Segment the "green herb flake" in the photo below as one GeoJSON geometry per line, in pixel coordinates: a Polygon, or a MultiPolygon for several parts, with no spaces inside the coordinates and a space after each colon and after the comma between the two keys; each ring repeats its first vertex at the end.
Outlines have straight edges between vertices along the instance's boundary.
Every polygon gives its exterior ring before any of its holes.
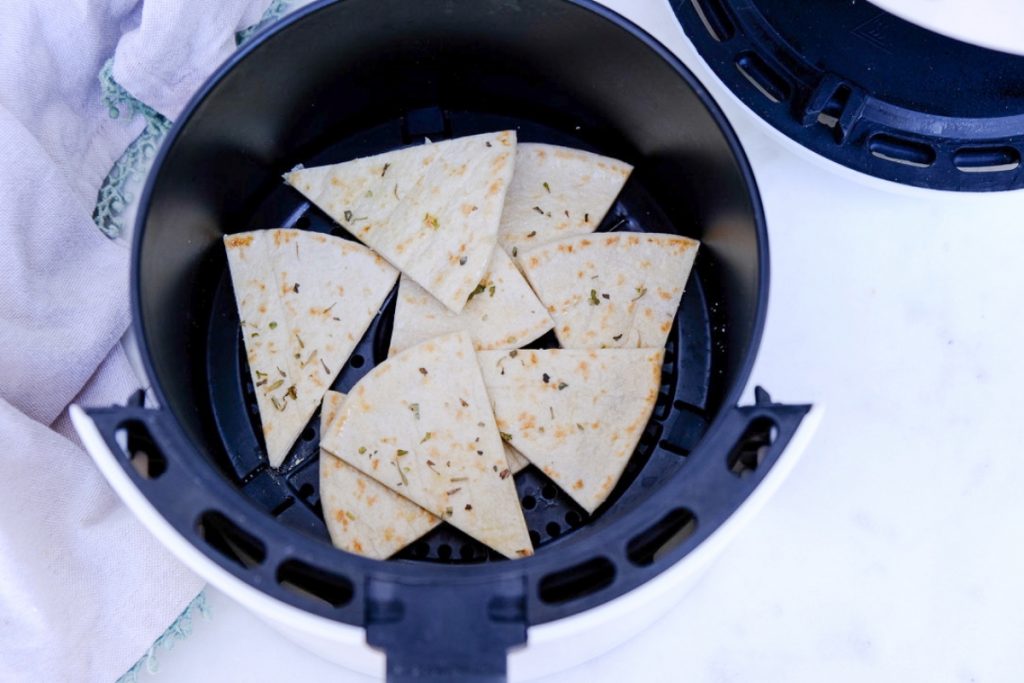
{"type": "Polygon", "coordinates": [[[464,509],[467,511],[471,511],[473,509],[471,504],[466,504],[464,509]]]}
{"type": "Polygon", "coordinates": [[[398,464],[397,460],[393,460],[392,463],[399,474],[401,478],[401,483],[408,486],[408,480],[405,473],[402,469],[398,464]]]}
{"type": "Polygon", "coordinates": [[[589,303],[595,306],[600,304],[600,300],[598,299],[596,290],[591,288],[590,292],[589,303]]]}
{"type": "Polygon", "coordinates": [[[381,173],[381,177],[384,177],[390,167],[391,163],[385,163],[383,169],[381,173]]]}
{"type": "Polygon", "coordinates": [[[422,367],[418,368],[420,374],[424,375],[428,375],[428,372],[426,368],[422,367]]]}
{"type": "Polygon", "coordinates": [[[516,358],[518,354],[518,350],[513,350],[509,352],[509,357],[512,358],[516,358]]]}
{"type": "Polygon", "coordinates": [[[357,520],[356,519],[356,516],[351,512],[346,510],[345,514],[347,518],[353,521],[357,520]]]}
{"type": "Polygon", "coordinates": [[[584,221],[585,223],[589,223],[589,213],[585,213],[584,217],[584,221]]]}
{"type": "Polygon", "coordinates": [[[365,454],[366,450],[367,450],[365,446],[361,446],[360,448],[359,446],[358,452],[361,456],[361,454],[365,454]]]}
{"type": "Polygon", "coordinates": [[[301,338],[297,332],[296,331],[295,335],[300,347],[300,349],[304,349],[305,347],[303,340],[301,338]]]}
{"type": "Polygon", "coordinates": [[[345,221],[351,221],[353,217],[353,214],[351,210],[345,210],[343,213],[343,217],[345,221]]]}
{"type": "Polygon", "coordinates": [[[618,341],[623,337],[623,334],[621,332],[620,334],[613,336],[613,340],[618,341]]]}
{"type": "Polygon", "coordinates": [[[560,391],[565,389],[569,386],[567,383],[563,382],[559,382],[557,386],[558,390],[560,391]]]}
{"type": "Polygon", "coordinates": [[[266,389],[267,392],[272,392],[276,390],[282,386],[285,380],[282,379],[278,379],[266,389]]]}
{"type": "Polygon", "coordinates": [[[501,439],[505,442],[509,442],[511,441],[513,437],[510,433],[504,432],[499,432],[501,439]]]}
{"type": "Polygon", "coordinates": [[[446,492],[446,495],[450,496],[455,494],[461,491],[463,487],[456,487],[452,489],[451,489],[446,492]]]}
{"type": "Polygon", "coordinates": [[[296,282],[293,285],[292,291],[297,294],[299,293],[300,289],[300,284],[296,282]]]}
{"type": "Polygon", "coordinates": [[[639,286],[635,288],[637,295],[632,301],[636,301],[643,297],[647,292],[647,288],[643,286],[639,286]]]}
{"type": "Polygon", "coordinates": [[[462,407],[468,407],[469,405],[465,400],[460,397],[460,403],[462,407]]]}
{"type": "Polygon", "coordinates": [[[417,420],[421,419],[420,418],[420,407],[418,403],[413,403],[409,405],[409,409],[414,415],[417,420]]]}
{"type": "Polygon", "coordinates": [[[287,373],[282,369],[279,366],[275,366],[277,370],[282,377],[286,377],[287,373]]]}
{"type": "Polygon", "coordinates": [[[548,182],[544,181],[543,184],[544,189],[549,193],[551,192],[550,186],[549,186],[548,182]]]}
{"type": "Polygon", "coordinates": [[[487,286],[484,282],[480,282],[477,286],[470,294],[467,299],[467,303],[473,299],[476,295],[484,292],[487,286]]]}
{"type": "Polygon", "coordinates": [[[459,259],[459,265],[461,266],[465,266],[468,261],[468,257],[466,256],[461,256],[459,259]]]}
{"type": "Polygon", "coordinates": [[[264,385],[267,384],[268,380],[266,379],[262,379],[255,384],[256,388],[264,385]]]}
{"type": "Polygon", "coordinates": [[[610,300],[610,294],[606,293],[602,293],[601,296],[602,298],[606,300],[610,300]]]}
{"type": "Polygon", "coordinates": [[[424,436],[421,440],[420,443],[424,443],[432,438],[432,433],[430,432],[426,432],[424,436]]]}
{"type": "Polygon", "coordinates": [[[326,374],[330,375],[332,372],[323,359],[321,357],[320,362],[326,374]]]}
{"type": "Polygon", "coordinates": [[[453,508],[449,506],[450,507],[446,507],[445,512],[445,516],[450,517],[453,515],[453,508]]]}
{"type": "Polygon", "coordinates": [[[297,400],[297,390],[295,385],[290,386],[285,395],[293,399],[293,400],[297,400]]]}
{"type": "Polygon", "coordinates": [[[500,479],[504,480],[505,479],[511,474],[510,470],[508,468],[504,468],[499,474],[500,479]]]}
{"type": "Polygon", "coordinates": [[[516,246],[514,246],[512,250],[512,254],[513,258],[517,257],[518,253],[518,247],[516,246]]]}
{"type": "Polygon", "coordinates": [[[492,299],[493,298],[496,290],[496,286],[493,284],[491,284],[488,289],[489,295],[492,299]]]}
{"type": "Polygon", "coordinates": [[[439,230],[440,224],[438,218],[427,212],[424,217],[424,221],[427,226],[435,230],[439,230]]]}
{"type": "Polygon", "coordinates": [[[271,321],[269,324],[269,328],[272,329],[276,329],[278,325],[279,324],[275,321],[271,321]]]}
{"type": "Polygon", "coordinates": [[[468,481],[468,477],[463,476],[461,477],[453,477],[449,479],[453,483],[459,483],[463,482],[468,481]]]}
{"type": "Polygon", "coordinates": [[[546,373],[542,373],[542,379],[545,384],[549,383],[550,379],[550,375],[546,373]]]}
{"type": "Polygon", "coordinates": [[[255,374],[258,379],[267,377],[267,373],[257,370],[256,369],[255,374]]]}
{"type": "Polygon", "coordinates": [[[580,423],[576,423],[577,428],[581,431],[584,431],[584,426],[580,423]]]}
{"type": "Polygon", "coordinates": [[[408,451],[403,449],[397,449],[396,453],[396,457],[402,457],[408,454],[408,451]]]}
{"type": "Polygon", "coordinates": [[[538,231],[534,230],[529,233],[528,233],[526,237],[528,238],[532,238],[536,236],[537,232],[538,231]]]}
{"type": "Polygon", "coordinates": [[[276,397],[272,397],[271,399],[273,406],[279,411],[283,411],[286,404],[286,401],[283,406],[276,397]]]}

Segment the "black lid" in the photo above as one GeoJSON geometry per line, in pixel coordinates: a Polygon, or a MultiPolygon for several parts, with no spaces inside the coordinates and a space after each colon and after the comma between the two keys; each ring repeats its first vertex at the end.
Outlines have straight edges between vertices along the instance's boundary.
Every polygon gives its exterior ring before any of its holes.
{"type": "Polygon", "coordinates": [[[963,191],[991,191],[1024,188],[1024,57],[982,48],[926,30],[859,0],[673,0],[673,9],[698,52],[730,90],[771,125],[808,148],[840,164],[880,178],[927,188],[963,191]]]}

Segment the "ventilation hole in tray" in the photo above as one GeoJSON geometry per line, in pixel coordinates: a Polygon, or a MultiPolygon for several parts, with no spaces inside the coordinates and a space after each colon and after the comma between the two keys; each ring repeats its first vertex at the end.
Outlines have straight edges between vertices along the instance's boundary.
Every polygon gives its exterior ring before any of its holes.
{"type": "Polygon", "coordinates": [[[561,534],[562,530],[560,525],[556,522],[550,522],[546,525],[545,529],[547,533],[550,538],[554,539],[558,538],[561,534]]]}
{"type": "Polygon", "coordinates": [[[718,0],[690,0],[697,14],[708,33],[717,42],[727,41],[733,37],[735,30],[731,20],[718,0]]]}
{"type": "Polygon", "coordinates": [[[145,479],[152,480],[159,478],[167,469],[167,461],[154,442],[147,427],[141,422],[133,420],[125,423],[115,431],[115,439],[126,451],[133,469],[145,479]]]}
{"type": "Polygon", "coordinates": [[[266,557],[266,549],[264,543],[241,528],[218,511],[207,511],[200,516],[196,525],[197,532],[209,546],[222,556],[243,568],[249,568],[263,563],[266,557]]]}
{"type": "Polygon", "coordinates": [[[415,544],[412,548],[412,553],[415,557],[420,558],[426,558],[430,551],[430,546],[426,542],[420,541],[415,544]]]}
{"type": "Polygon", "coordinates": [[[528,495],[523,497],[521,502],[522,506],[525,510],[531,510],[535,508],[537,502],[533,495],[528,495]]]}
{"type": "Polygon", "coordinates": [[[354,593],[351,581],[347,578],[297,560],[288,560],[279,566],[277,573],[277,582],[284,588],[293,593],[325,604],[335,608],[343,606],[350,602],[354,593]]]}
{"type": "Polygon", "coordinates": [[[437,556],[442,560],[446,561],[451,559],[452,555],[452,547],[447,544],[441,544],[437,549],[437,556]]]}
{"type": "Polygon", "coordinates": [[[670,512],[649,528],[633,537],[627,545],[627,556],[631,562],[639,566],[646,566],[652,564],[666,553],[677,547],[694,534],[697,526],[697,519],[689,509],[679,508],[670,512]]]}
{"type": "Polygon", "coordinates": [[[309,483],[303,483],[298,490],[298,495],[303,499],[308,499],[314,494],[315,490],[313,485],[309,483]]]}
{"type": "Polygon", "coordinates": [[[473,545],[467,543],[462,545],[459,552],[460,559],[467,561],[471,561],[475,559],[477,555],[476,551],[473,545]]]}
{"type": "Polygon", "coordinates": [[[744,52],[736,58],[735,65],[741,74],[764,96],[774,103],[778,103],[788,99],[790,94],[790,86],[786,79],[757,54],[752,52],[744,52]]]}
{"type": "Polygon", "coordinates": [[[954,164],[959,171],[966,173],[982,173],[1011,171],[1017,169],[1021,164],[1021,155],[1017,150],[1011,147],[997,147],[993,148],[963,148],[955,152],[953,158],[954,164]]]}
{"type": "Polygon", "coordinates": [[[868,140],[868,149],[873,156],[880,159],[918,168],[927,168],[936,162],[936,151],[931,145],[921,142],[908,140],[885,134],[875,134],[868,140]]]}
{"type": "Polygon", "coordinates": [[[362,355],[356,354],[351,357],[350,361],[350,365],[354,368],[360,368],[364,365],[365,361],[362,355]]]}
{"type": "Polygon", "coordinates": [[[298,218],[293,225],[294,228],[301,229],[305,230],[309,228],[311,224],[311,220],[308,214],[304,214],[298,218]]]}
{"type": "Polygon", "coordinates": [[[583,520],[581,516],[576,510],[571,510],[565,514],[565,521],[570,527],[575,528],[581,525],[583,520]]]}
{"type": "Polygon", "coordinates": [[[307,426],[302,433],[301,438],[306,441],[313,441],[317,437],[316,430],[311,426],[307,426]]]}
{"type": "Polygon", "coordinates": [[[590,560],[544,576],[539,583],[539,597],[544,602],[554,604],[562,603],[581,598],[596,592],[610,585],[615,580],[615,566],[605,557],[596,557],[590,560]]]}
{"type": "Polygon", "coordinates": [[[748,475],[759,466],[778,434],[778,430],[774,422],[770,418],[762,417],[752,421],[736,446],[728,456],[727,463],[729,470],[734,474],[741,477],[748,475]]]}
{"type": "Polygon", "coordinates": [[[535,530],[530,530],[529,535],[531,542],[531,544],[535,547],[539,546],[541,538],[539,533],[535,530]]]}
{"type": "Polygon", "coordinates": [[[548,500],[552,500],[556,498],[558,491],[556,487],[552,484],[545,484],[541,490],[542,497],[548,500]]]}

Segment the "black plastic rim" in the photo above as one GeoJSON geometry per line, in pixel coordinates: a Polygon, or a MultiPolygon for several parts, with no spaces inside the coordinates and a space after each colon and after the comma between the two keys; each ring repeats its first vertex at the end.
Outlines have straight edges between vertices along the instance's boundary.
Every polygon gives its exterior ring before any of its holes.
{"type": "Polygon", "coordinates": [[[1024,58],[964,43],[914,25],[865,2],[834,0],[795,2],[791,0],[672,0],[673,10],[696,49],[722,82],[749,108],[782,133],[816,153],[839,164],[882,179],[930,189],[979,192],[1024,188],[1024,58]]]}
{"type": "MultiPolygon", "coordinates": [[[[328,551],[351,580],[352,593],[339,605],[325,608],[311,604],[268,585],[203,547],[206,554],[244,581],[285,602],[340,621],[361,625],[366,622],[364,586],[368,580],[410,582],[422,577],[422,565],[416,563],[382,562],[326,548],[323,543],[287,529],[266,515],[225,480],[199,473],[204,464],[175,416],[167,414],[151,423],[151,429],[165,432],[166,439],[189,454],[181,459],[188,470],[183,477],[200,484],[221,501],[223,508],[247,520],[267,542],[268,554],[315,565],[328,551]]],[[[512,562],[444,566],[445,578],[453,584],[476,585],[525,580],[527,588],[526,620],[532,625],[568,616],[609,601],[646,582],[682,558],[718,526],[753,489],[768,470],[779,452],[773,451],[764,464],[729,500],[729,508],[705,519],[693,537],[651,563],[632,564],[629,572],[613,568],[614,582],[571,602],[549,603],[534,598],[544,589],[543,582],[562,571],[578,569],[594,559],[594,553],[582,544],[567,547],[555,557],[548,553],[512,562]]],[[[736,136],[711,96],[685,66],[649,34],[614,12],[590,0],[560,0],[588,11],[626,31],[665,61],[691,87],[711,113],[726,138],[747,185],[757,228],[757,250],[760,262],[756,313],[749,347],[735,381],[728,390],[722,405],[736,405],[749,377],[762,334],[767,305],[769,276],[766,226],[754,176],[736,136]]],[[[133,324],[146,372],[158,404],[169,404],[157,378],[150,352],[150,343],[143,323],[139,268],[141,247],[156,179],[169,149],[213,88],[224,76],[269,38],[332,4],[336,0],[322,0],[299,10],[249,42],[218,69],[185,108],[157,156],[144,189],[133,236],[131,288],[133,324]]],[[[778,422],[779,414],[765,407],[720,412],[709,426],[702,443],[690,454],[693,461],[702,453],[706,471],[742,436],[749,422],[760,417],[778,422]]],[[[623,549],[650,525],[650,516],[623,515],[602,531],[600,545],[623,549]]],[[[158,500],[169,494],[150,489],[126,461],[122,464],[158,508],[158,500]]],[[[669,511],[676,507],[666,490],[652,494],[650,505],[669,511]]],[[[190,540],[195,538],[195,530],[170,520],[190,540]]],[[[698,467],[693,469],[695,484],[700,482],[698,467]]]]}

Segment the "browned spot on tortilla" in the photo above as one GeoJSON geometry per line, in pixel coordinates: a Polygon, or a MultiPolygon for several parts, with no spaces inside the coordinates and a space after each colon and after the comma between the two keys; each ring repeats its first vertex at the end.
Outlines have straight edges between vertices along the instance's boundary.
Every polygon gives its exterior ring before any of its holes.
{"type": "Polygon", "coordinates": [[[573,253],[574,249],[574,246],[570,244],[566,245],[567,244],[558,244],[557,251],[561,253],[573,253]]]}
{"type": "Polygon", "coordinates": [[[436,345],[431,341],[432,342],[427,342],[424,346],[425,351],[429,353],[434,353],[436,350],[436,345]]]}
{"type": "Polygon", "coordinates": [[[659,288],[658,291],[658,296],[663,300],[667,301],[672,300],[673,296],[672,292],[663,290],[659,288]]]}
{"type": "Polygon", "coordinates": [[[272,431],[273,427],[273,425],[268,423],[264,423],[263,426],[262,430],[265,435],[272,431]]]}
{"type": "Polygon", "coordinates": [[[671,327],[671,321],[665,321],[660,325],[660,329],[663,333],[667,333],[670,331],[671,327]]]}
{"type": "Polygon", "coordinates": [[[543,149],[536,149],[535,151],[535,155],[538,159],[542,160],[546,159],[547,155],[547,152],[543,149]]]}
{"type": "Polygon", "coordinates": [[[583,488],[584,484],[582,480],[578,479],[573,485],[574,490],[579,490],[583,488]]]}
{"type": "Polygon", "coordinates": [[[317,233],[314,233],[312,236],[314,240],[315,240],[320,243],[325,243],[327,239],[325,235],[317,233]]]}
{"type": "Polygon", "coordinates": [[[557,307],[556,306],[552,304],[547,307],[548,311],[551,313],[555,313],[557,309],[557,307]]]}
{"type": "Polygon", "coordinates": [[[267,308],[265,304],[260,304],[259,308],[258,309],[259,313],[264,314],[267,312],[267,308]]]}
{"type": "Polygon", "coordinates": [[[502,187],[502,182],[499,180],[494,180],[488,188],[487,195],[489,197],[497,194],[501,191],[502,187]]]}
{"type": "Polygon", "coordinates": [[[505,146],[511,145],[511,132],[507,131],[504,131],[498,135],[498,139],[501,144],[505,146]]]}
{"type": "Polygon", "coordinates": [[[472,213],[474,209],[473,205],[469,203],[463,203],[461,207],[461,212],[466,216],[472,213]]]}
{"type": "Polygon", "coordinates": [[[358,478],[356,484],[357,482],[357,488],[360,493],[364,493],[366,486],[365,480],[361,478],[358,478]]]}
{"type": "Polygon", "coordinates": [[[383,533],[383,537],[386,542],[390,542],[393,540],[395,533],[393,527],[387,527],[383,533]]]}
{"type": "Polygon", "coordinates": [[[273,231],[273,237],[275,246],[280,246],[283,244],[287,244],[295,238],[297,234],[295,231],[278,229],[273,231]]]}
{"type": "Polygon", "coordinates": [[[587,239],[583,239],[579,243],[581,247],[587,247],[591,246],[592,242],[591,241],[587,239]]]}
{"type": "Polygon", "coordinates": [[[555,435],[554,433],[556,439],[562,439],[566,437],[570,433],[568,429],[564,426],[560,426],[555,429],[555,435]]]}
{"type": "Polygon", "coordinates": [[[341,469],[344,463],[340,459],[336,458],[334,458],[334,465],[335,469],[341,469]]]}
{"type": "Polygon", "coordinates": [[[334,186],[339,186],[340,182],[336,176],[332,176],[330,179],[330,184],[334,186]]]}
{"type": "Polygon", "coordinates": [[[227,237],[226,243],[228,248],[236,248],[245,247],[251,245],[254,239],[253,235],[239,235],[235,236],[227,237]]]}
{"type": "Polygon", "coordinates": [[[371,495],[366,498],[366,506],[370,507],[374,506],[378,499],[378,495],[371,495]]]}
{"type": "Polygon", "coordinates": [[[529,260],[529,267],[532,268],[537,268],[539,265],[539,258],[536,256],[531,256],[529,260]]]}
{"type": "Polygon", "coordinates": [[[335,512],[334,516],[337,521],[342,524],[343,528],[347,529],[349,524],[349,520],[344,510],[340,509],[335,512]]]}
{"type": "Polygon", "coordinates": [[[650,260],[648,259],[644,259],[642,260],[641,260],[639,265],[643,269],[649,269],[652,265],[650,260]]]}
{"type": "Polygon", "coordinates": [[[361,543],[357,540],[353,540],[352,546],[354,551],[357,553],[361,553],[363,552],[363,548],[361,543]]]}
{"type": "Polygon", "coordinates": [[[518,417],[520,430],[525,430],[523,431],[535,428],[536,424],[534,415],[524,411],[518,417]]]}
{"type": "Polygon", "coordinates": [[[640,244],[640,239],[638,236],[634,235],[630,235],[627,239],[628,244],[631,245],[636,245],[640,244]]]}
{"type": "Polygon", "coordinates": [[[552,479],[557,481],[560,477],[559,472],[552,467],[545,465],[542,469],[543,472],[552,479]]]}
{"type": "Polygon", "coordinates": [[[618,243],[620,237],[616,236],[609,236],[604,239],[604,246],[612,246],[618,243]]]}
{"type": "Polygon", "coordinates": [[[378,470],[380,462],[379,460],[374,460],[372,464],[372,468],[374,471],[378,470]]]}
{"type": "Polygon", "coordinates": [[[589,366],[587,362],[581,360],[578,364],[577,368],[582,375],[585,380],[589,379],[589,366]]]}
{"type": "Polygon", "coordinates": [[[645,309],[643,315],[647,318],[653,318],[654,312],[650,307],[646,308],[645,309]]]}
{"type": "Polygon", "coordinates": [[[615,481],[613,476],[609,475],[605,479],[601,485],[600,490],[601,494],[607,493],[612,487],[615,481]]]}

